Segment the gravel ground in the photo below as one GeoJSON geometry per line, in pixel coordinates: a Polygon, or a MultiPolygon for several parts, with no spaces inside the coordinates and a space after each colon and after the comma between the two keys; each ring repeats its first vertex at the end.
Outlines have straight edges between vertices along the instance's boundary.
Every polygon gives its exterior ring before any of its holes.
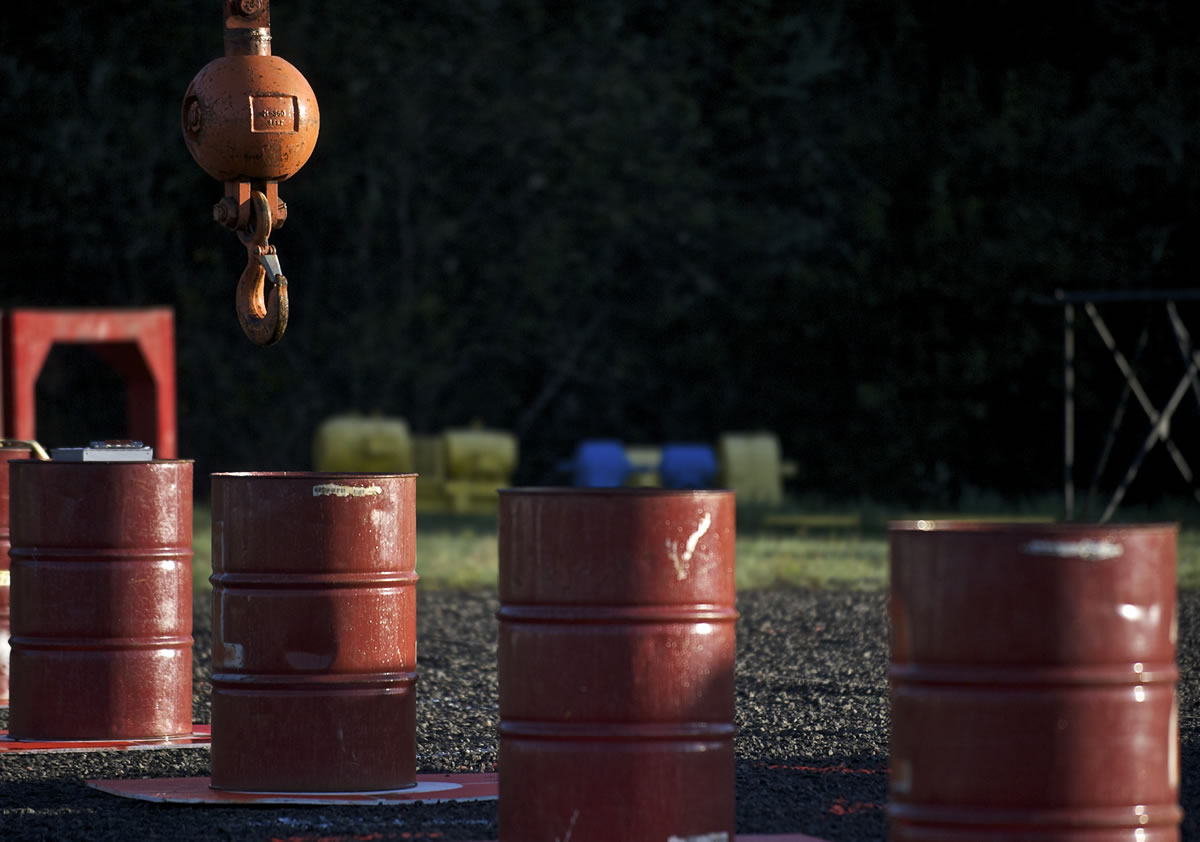
{"type": "MultiPolygon", "coordinates": [[[[888,736],[886,593],[782,589],[739,594],[737,689],[737,825],[739,833],[805,833],[832,841],[883,840],[888,736]]],[[[213,807],[143,803],[86,788],[87,779],[204,776],[209,773],[207,748],[46,754],[0,755],[0,838],[7,840],[198,839],[340,841],[409,839],[496,840],[496,802],[368,807],[213,807]]],[[[417,765],[421,773],[495,770],[497,718],[495,592],[419,592],[417,765]]],[[[1200,840],[1200,670],[1195,654],[1200,643],[1200,592],[1180,593],[1180,671],[1183,839],[1200,840]]],[[[212,641],[206,602],[200,602],[195,619],[195,720],[209,719],[207,674],[212,641]]],[[[7,709],[0,709],[0,726],[7,726],[7,709]]]]}

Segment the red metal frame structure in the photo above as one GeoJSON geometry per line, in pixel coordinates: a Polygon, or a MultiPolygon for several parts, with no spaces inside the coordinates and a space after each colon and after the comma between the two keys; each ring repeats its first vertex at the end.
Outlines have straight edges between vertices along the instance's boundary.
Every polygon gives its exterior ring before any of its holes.
{"type": "Polygon", "coordinates": [[[36,440],[36,382],[53,345],[63,343],[79,343],[93,348],[128,384],[129,436],[154,446],[156,458],[177,459],[176,414],[176,384],[173,309],[167,308],[102,309],[63,309],[17,308],[4,311],[0,320],[0,374],[3,380],[0,395],[4,437],[21,440],[36,440]]]}
{"type": "MultiPolygon", "coordinates": [[[[1055,291],[1054,300],[1064,308],[1064,497],[1065,521],[1075,518],[1075,487],[1073,478],[1075,457],[1075,337],[1076,305],[1081,305],[1124,378],[1125,386],[1113,415],[1090,485],[1089,504],[1107,464],[1116,433],[1123,420],[1129,396],[1133,395],[1149,420],[1150,427],[1141,447],[1127,468],[1099,520],[1103,524],[1111,519],[1149,451],[1161,441],[1196,499],[1200,502],[1200,492],[1189,464],[1170,437],[1170,421],[1190,387],[1200,404],[1200,357],[1176,308],[1176,301],[1200,301],[1200,289],[1165,290],[1068,292],[1060,289],[1055,291]],[[1185,370],[1168,400],[1160,410],[1148,397],[1132,365],[1120,349],[1096,307],[1097,303],[1132,303],[1163,304],[1179,350],[1185,370]]],[[[1146,337],[1144,332],[1139,344],[1144,344],[1146,337]]]]}

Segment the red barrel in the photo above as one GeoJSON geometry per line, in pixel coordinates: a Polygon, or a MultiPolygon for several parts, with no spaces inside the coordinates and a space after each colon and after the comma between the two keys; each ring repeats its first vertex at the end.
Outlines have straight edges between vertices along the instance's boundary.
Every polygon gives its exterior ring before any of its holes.
{"type": "Polygon", "coordinates": [[[211,747],[211,781],[216,789],[267,792],[353,792],[391,790],[415,786],[415,684],[416,644],[415,603],[415,474],[299,473],[221,473],[212,475],[213,653],[211,747]]]}
{"type": "Polygon", "coordinates": [[[10,646],[10,573],[9,550],[11,544],[9,512],[9,460],[29,458],[32,454],[31,447],[3,441],[0,445],[0,706],[7,706],[9,702],[10,646]]]}
{"type": "Polygon", "coordinates": [[[584,842],[734,836],[735,504],[730,491],[671,491],[645,488],[567,489],[501,489],[499,507],[499,819],[500,839],[512,842],[584,842]]]}
{"type": "Polygon", "coordinates": [[[15,460],[9,462],[11,493],[11,538],[12,606],[10,736],[23,739],[56,740],[168,739],[192,734],[192,461],[82,462],[15,460]]]}
{"type": "Polygon", "coordinates": [[[1176,525],[994,524],[918,521],[891,525],[891,751],[888,813],[891,839],[949,842],[1014,839],[1042,842],[1178,841],[1180,820],[1176,643],[1176,525]]]}

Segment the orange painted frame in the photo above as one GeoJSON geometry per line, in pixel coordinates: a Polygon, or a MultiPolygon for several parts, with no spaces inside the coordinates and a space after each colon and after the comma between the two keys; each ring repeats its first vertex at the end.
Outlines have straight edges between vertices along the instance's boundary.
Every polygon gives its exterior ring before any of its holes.
{"type": "Polygon", "coordinates": [[[153,445],[156,459],[177,459],[176,406],[176,384],[173,310],[169,308],[81,309],[16,308],[4,311],[0,323],[0,371],[3,387],[0,396],[4,437],[25,440],[36,440],[36,382],[52,346],[61,343],[76,343],[91,346],[125,379],[128,387],[129,437],[153,445]]]}

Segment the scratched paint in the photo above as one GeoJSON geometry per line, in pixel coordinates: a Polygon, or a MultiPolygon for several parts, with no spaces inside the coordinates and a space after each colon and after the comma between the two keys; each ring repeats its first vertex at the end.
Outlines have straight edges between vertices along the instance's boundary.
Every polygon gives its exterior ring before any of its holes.
{"type": "Polygon", "coordinates": [[[679,553],[679,545],[670,538],[666,539],[667,554],[674,567],[678,581],[682,581],[687,578],[691,562],[700,539],[708,530],[711,525],[712,519],[710,512],[705,512],[696,530],[691,533],[683,544],[683,552],[679,553]]]}

